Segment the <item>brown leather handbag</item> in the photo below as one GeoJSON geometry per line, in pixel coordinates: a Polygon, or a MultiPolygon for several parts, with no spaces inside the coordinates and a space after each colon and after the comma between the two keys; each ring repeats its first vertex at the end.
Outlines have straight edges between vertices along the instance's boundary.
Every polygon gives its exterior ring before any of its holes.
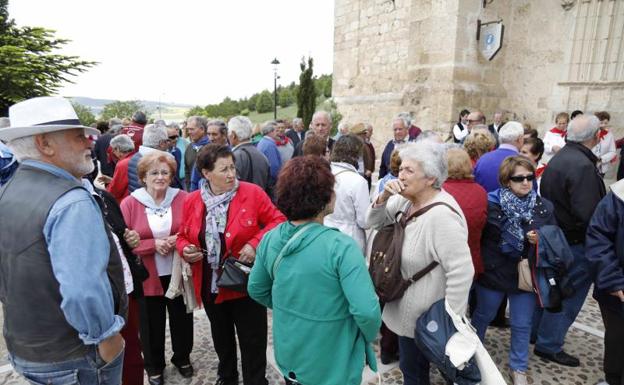
{"type": "Polygon", "coordinates": [[[401,212],[397,213],[393,224],[386,226],[379,230],[373,239],[369,270],[377,295],[382,302],[387,303],[395,300],[401,298],[409,286],[423,277],[437,266],[438,262],[432,262],[424,268],[406,280],[402,277],[401,270],[401,253],[403,244],[405,228],[411,220],[423,214],[435,206],[442,205],[446,206],[459,215],[455,209],[446,203],[440,202],[435,202],[420,209],[408,216],[401,212]]]}

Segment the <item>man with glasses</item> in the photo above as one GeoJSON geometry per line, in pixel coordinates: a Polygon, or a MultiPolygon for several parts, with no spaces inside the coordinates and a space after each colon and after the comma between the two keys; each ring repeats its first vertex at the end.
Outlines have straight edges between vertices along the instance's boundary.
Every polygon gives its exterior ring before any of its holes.
{"type": "Polygon", "coordinates": [[[177,146],[177,143],[179,139],[179,130],[175,127],[171,125],[167,125],[166,129],[168,137],[168,152],[173,155],[175,159],[177,164],[176,174],[179,178],[180,176],[182,160],[182,154],[180,150],[177,146]]]}
{"type": "Polygon", "coordinates": [[[411,125],[411,119],[404,112],[395,116],[392,122],[392,126],[394,137],[394,139],[388,142],[383,152],[379,172],[379,179],[383,178],[389,172],[391,155],[394,149],[397,145],[404,144],[409,142],[409,129],[411,125]]]}

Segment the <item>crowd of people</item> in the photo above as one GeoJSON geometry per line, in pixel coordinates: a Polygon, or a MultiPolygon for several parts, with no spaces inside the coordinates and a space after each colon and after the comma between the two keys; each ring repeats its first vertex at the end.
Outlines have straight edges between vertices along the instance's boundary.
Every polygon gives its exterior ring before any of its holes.
{"type": "Polygon", "coordinates": [[[4,335],[12,366],[31,383],[138,384],[162,385],[168,358],[183,378],[193,377],[193,310],[204,307],[219,362],[216,385],[239,384],[237,345],[240,349],[243,384],[266,385],[267,309],[271,309],[275,359],[286,384],[360,384],[364,365],[378,370],[372,345],[379,339],[381,364],[398,361],[405,385],[429,384],[430,361],[416,342],[416,320],[442,298],[456,315],[468,314],[480,340],[486,340],[488,326],[509,324],[511,335],[508,364],[514,385],[528,384],[530,346],[540,358],[564,366],[581,366],[580,360],[564,351],[565,336],[582,308],[592,283],[605,325],[604,354],[605,384],[624,385],[624,185],[621,180],[606,190],[604,178],[614,172],[619,144],[608,129],[608,112],[560,114],[542,139],[530,125],[507,120],[502,112],[495,113],[489,126],[482,112],[463,110],[445,139],[439,132],[418,128],[409,113],[399,113],[388,122],[394,137],[384,146],[377,169],[372,124],[341,122],[337,135],[331,138],[332,116],[326,111],[315,112],[306,131],[302,119],[270,121],[258,126],[242,115],[223,121],[193,115],[181,124],[149,120],[141,110],[126,120],[114,119],[89,127],[81,126],[70,103],[63,98],[41,97],[14,104],[0,123],[0,216],[12,219],[0,235],[0,296],[4,309],[4,335]],[[380,303],[367,268],[367,254],[377,231],[405,218],[400,260],[402,277],[411,277],[428,266],[433,266],[398,299],[380,303]],[[173,356],[165,356],[167,318],[173,356]],[[247,285],[238,281],[233,271],[249,273],[247,285]],[[537,270],[549,272],[542,283],[537,270]]]}

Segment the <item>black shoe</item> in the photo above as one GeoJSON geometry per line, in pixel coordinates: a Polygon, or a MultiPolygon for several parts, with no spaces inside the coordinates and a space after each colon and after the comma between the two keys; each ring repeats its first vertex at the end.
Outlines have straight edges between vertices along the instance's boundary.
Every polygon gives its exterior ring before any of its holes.
{"type": "Polygon", "coordinates": [[[563,350],[559,352],[554,354],[542,352],[534,348],[534,353],[538,356],[548,361],[554,362],[565,366],[572,367],[576,367],[580,366],[580,362],[577,358],[570,355],[564,352],[563,350]]]}
{"type": "Polygon", "coordinates": [[[386,365],[390,364],[399,360],[398,354],[388,353],[382,352],[381,355],[380,359],[382,364],[386,365]]]}
{"type": "Polygon", "coordinates": [[[164,378],[163,374],[158,374],[160,375],[148,376],[148,381],[149,385],[164,385],[164,378]]]}
{"type": "Polygon", "coordinates": [[[221,377],[219,377],[215,383],[215,385],[238,385],[238,379],[233,379],[227,380],[221,377]]]}
{"type": "Polygon", "coordinates": [[[193,376],[194,372],[193,366],[189,363],[188,364],[180,365],[181,366],[176,365],[176,367],[181,375],[185,378],[190,378],[193,376]]]}

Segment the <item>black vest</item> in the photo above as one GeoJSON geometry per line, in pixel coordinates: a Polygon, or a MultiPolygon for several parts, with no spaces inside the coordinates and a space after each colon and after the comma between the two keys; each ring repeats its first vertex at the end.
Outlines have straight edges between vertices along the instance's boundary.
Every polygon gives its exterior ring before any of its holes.
{"type": "MultiPolygon", "coordinates": [[[[3,304],[4,322],[4,336],[9,352],[25,360],[36,362],[56,362],[84,356],[88,347],[78,338],[78,333],[67,321],[60,307],[62,298],[59,289],[59,284],[53,273],[43,229],[50,210],[59,197],[72,189],[83,188],[78,181],[62,178],[40,169],[22,164],[9,182],[0,189],[0,216],[2,220],[2,229],[0,233],[0,300],[3,304]]],[[[107,235],[110,245],[110,254],[107,270],[115,306],[115,313],[125,318],[127,314],[127,302],[121,261],[114,241],[107,229],[107,235]]],[[[79,228],[74,234],[67,234],[67,242],[71,242],[72,237],[83,236],[79,228]]],[[[96,218],[85,218],[86,227],[96,218]]]]}

